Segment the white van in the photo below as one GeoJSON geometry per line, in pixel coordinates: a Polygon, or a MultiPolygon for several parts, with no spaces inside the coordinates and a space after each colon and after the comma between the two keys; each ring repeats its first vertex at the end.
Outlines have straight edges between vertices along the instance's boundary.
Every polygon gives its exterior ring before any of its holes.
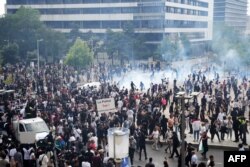
{"type": "Polygon", "coordinates": [[[16,138],[20,143],[21,144],[34,144],[38,141],[45,138],[49,133],[49,129],[44,120],[39,117],[35,118],[34,118],[19,120],[12,121],[13,125],[14,134],[16,138]]]}
{"type": "Polygon", "coordinates": [[[92,83],[88,83],[78,86],[78,88],[84,89],[88,89],[89,87],[93,87],[95,91],[96,89],[96,91],[100,90],[101,86],[101,83],[99,82],[90,82],[92,83]]]}

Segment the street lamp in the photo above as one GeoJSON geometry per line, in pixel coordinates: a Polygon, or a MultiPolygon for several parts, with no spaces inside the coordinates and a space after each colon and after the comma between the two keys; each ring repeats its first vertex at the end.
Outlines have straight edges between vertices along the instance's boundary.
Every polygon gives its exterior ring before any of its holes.
{"type": "Polygon", "coordinates": [[[182,140],[181,145],[181,155],[182,153],[181,160],[181,167],[185,167],[185,158],[186,152],[184,138],[185,140],[185,127],[186,129],[185,124],[186,126],[185,121],[185,115],[184,111],[185,105],[185,100],[188,100],[193,98],[193,96],[185,96],[186,93],[184,92],[178,92],[175,97],[176,97],[176,98],[181,100],[181,108],[182,112],[181,119],[181,142],[182,140]]]}
{"type": "Polygon", "coordinates": [[[108,131],[108,143],[109,143],[108,147],[109,153],[109,157],[114,158],[117,167],[118,166],[119,166],[123,158],[124,158],[128,157],[129,147],[129,129],[125,128],[109,128],[108,131]]]}
{"type": "Polygon", "coordinates": [[[38,69],[38,73],[40,69],[40,62],[39,49],[39,42],[43,41],[43,39],[38,39],[37,42],[37,57],[38,69]]]}

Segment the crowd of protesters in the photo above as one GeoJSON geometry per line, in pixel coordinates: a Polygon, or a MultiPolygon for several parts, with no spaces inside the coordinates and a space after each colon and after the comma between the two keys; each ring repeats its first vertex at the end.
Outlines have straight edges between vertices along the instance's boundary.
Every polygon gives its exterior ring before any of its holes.
{"type": "MultiPolygon", "coordinates": [[[[38,71],[32,67],[18,64],[13,66],[4,66],[1,71],[0,89],[15,90],[15,96],[2,96],[0,102],[2,106],[1,121],[8,123],[4,128],[8,133],[8,141],[1,141],[0,164],[21,167],[32,166],[55,166],[56,162],[58,166],[75,167],[96,167],[113,166],[115,162],[108,154],[107,130],[111,127],[122,127],[130,129],[129,148],[129,157],[131,165],[133,165],[135,152],[139,154],[139,160],[148,159],[146,144],[146,140],[153,140],[152,149],[159,150],[159,146],[162,147],[162,139],[167,143],[166,152],[170,151],[169,158],[173,158],[174,154],[178,157],[185,156],[186,166],[198,166],[198,160],[195,150],[191,143],[186,144],[187,155],[183,155],[179,153],[181,133],[181,108],[175,94],[181,91],[188,93],[199,92],[203,98],[194,97],[194,99],[185,103],[186,128],[194,137],[193,142],[200,142],[202,157],[206,160],[208,149],[208,140],[213,141],[215,134],[220,142],[224,140],[233,140],[247,146],[246,140],[248,129],[247,124],[249,118],[244,117],[249,106],[250,94],[249,83],[245,76],[243,79],[232,76],[222,80],[216,72],[214,79],[208,80],[207,75],[211,70],[195,72],[182,78],[186,78],[184,83],[173,79],[163,79],[161,84],[152,83],[149,89],[145,90],[143,83],[136,85],[132,82],[129,88],[121,88],[116,84],[111,82],[113,75],[126,75],[126,68],[112,68],[102,65],[87,71],[80,71],[76,72],[73,68],[59,64],[55,65],[45,65],[38,71]],[[47,145],[38,149],[30,146],[21,147],[12,134],[11,120],[16,115],[20,119],[33,118],[38,116],[44,119],[50,129],[50,133],[46,138],[47,145]],[[110,97],[115,98],[116,113],[98,113],[95,100],[110,97]],[[84,82],[89,82],[93,80],[98,80],[102,83],[100,87],[87,87],[79,89],[78,84],[84,82]],[[140,87],[139,91],[136,86],[140,87]]],[[[213,155],[209,157],[207,166],[214,166],[213,155]]],[[[155,69],[143,66],[143,70],[155,71],[155,69]]],[[[168,164],[164,161],[164,166],[168,164]]]]}

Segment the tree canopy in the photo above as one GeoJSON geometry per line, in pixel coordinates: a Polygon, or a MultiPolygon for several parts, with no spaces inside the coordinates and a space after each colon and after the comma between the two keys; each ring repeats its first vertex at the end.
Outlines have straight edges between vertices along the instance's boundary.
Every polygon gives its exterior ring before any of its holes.
{"type": "Polygon", "coordinates": [[[76,68],[80,68],[80,67],[84,68],[91,64],[93,61],[93,52],[91,52],[91,51],[87,43],[88,42],[83,41],[79,38],[78,38],[73,45],[69,50],[65,59],[65,64],[70,65],[76,68]]]}
{"type": "MultiPolygon", "coordinates": [[[[38,11],[30,8],[20,7],[15,14],[8,14],[4,17],[0,19],[0,50],[3,50],[6,45],[15,44],[17,45],[19,49],[17,55],[9,54],[6,58],[10,59],[6,60],[10,62],[15,63],[15,61],[10,60],[14,56],[18,56],[18,60],[26,61],[29,61],[27,55],[29,52],[36,51],[37,47],[37,40],[43,39],[43,42],[40,42],[40,55],[42,59],[47,59],[51,57],[58,59],[60,58],[65,50],[67,42],[63,33],[57,32],[46,27],[39,19],[40,15],[38,11]]],[[[15,57],[14,60],[17,60],[15,57]]]]}

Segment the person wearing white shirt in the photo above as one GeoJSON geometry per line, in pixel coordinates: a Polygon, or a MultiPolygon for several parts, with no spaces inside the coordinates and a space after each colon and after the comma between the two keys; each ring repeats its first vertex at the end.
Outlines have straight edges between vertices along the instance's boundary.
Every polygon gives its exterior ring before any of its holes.
{"type": "Polygon", "coordinates": [[[12,159],[17,151],[16,148],[12,148],[11,150],[10,148],[9,155],[12,159]]]}
{"type": "Polygon", "coordinates": [[[154,142],[152,146],[153,149],[159,150],[158,147],[159,133],[158,129],[156,127],[152,133],[152,135],[154,142]]]}
{"type": "Polygon", "coordinates": [[[199,137],[199,133],[201,128],[201,124],[200,120],[196,119],[195,119],[192,124],[193,129],[193,133],[194,137],[193,135],[194,139],[194,143],[196,140],[198,143],[199,137]]]}
{"type": "Polygon", "coordinates": [[[88,162],[82,162],[82,167],[91,167],[91,164],[88,162]]]}
{"type": "Polygon", "coordinates": [[[132,124],[133,120],[133,117],[134,113],[132,109],[129,109],[127,112],[128,119],[132,124]]]}
{"type": "Polygon", "coordinates": [[[200,134],[202,134],[207,131],[205,124],[206,123],[202,123],[201,126],[200,130],[200,134]]]}
{"type": "Polygon", "coordinates": [[[224,118],[225,114],[223,111],[222,109],[218,115],[217,119],[221,122],[223,121],[223,116],[224,118]]]}
{"type": "Polygon", "coordinates": [[[92,137],[91,136],[90,141],[93,140],[96,146],[98,146],[98,139],[96,135],[95,136],[95,132],[92,137]]]}
{"type": "Polygon", "coordinates": [[[41,162],[38,164],[41,164],[40,167],[47,167],[48,165],[49,160],[46,154],[44,153],[40,155],[38,159],[38,162],[41,162]]]}
{"type": "Polygon", "coordinates": [[[76,139],[77,138],[81,139],[81,132],[82,132],[80,128],[76,127],[78,128],[73,128],[73,132],[76,139]]]}
{"type": "Polygon", "coordinates": [[[198,158],[194,151],[192,153],[191,161],[191,165],[192,167],[196,167],[198,163],[198,158]]]}
{"type": "Polygon", "coordinates": [[[118,110],[121,111],[123,105],[123,101],[121,100],[120,100],[116,103],[118,103],[118,110]]]}
{"type": "Polygon", "coordinates": [[[23,149],[24,155],[24,166],[29,166],[30,154],[30,153],[33,148],[32,147],[30,148],[29,149],[24,147],[23,149]]]}

